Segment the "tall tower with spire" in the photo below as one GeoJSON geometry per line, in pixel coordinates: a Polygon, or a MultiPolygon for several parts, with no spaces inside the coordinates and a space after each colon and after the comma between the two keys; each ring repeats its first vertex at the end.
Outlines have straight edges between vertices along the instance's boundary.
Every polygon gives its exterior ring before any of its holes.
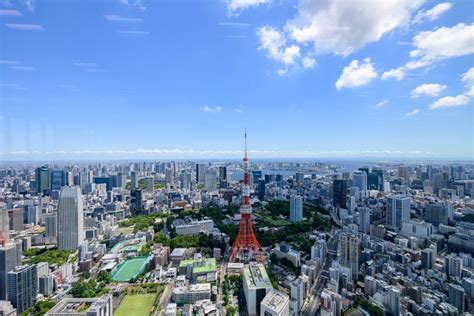
{"type": "Polygon", "coordinates": [[[232,246],[229,262],[241,262],[246,263],[253,261],[263,262],[265,260],[265,256],[253,230],[252,219],[252,209],[250,201],[249,166],[249,162],[247,154],[247,133],[245,129],[245,151],[243,160],[244,180],[242,191],[242,202],[240,210],[241,217],[238,235],[237,236],[232,246]]]}

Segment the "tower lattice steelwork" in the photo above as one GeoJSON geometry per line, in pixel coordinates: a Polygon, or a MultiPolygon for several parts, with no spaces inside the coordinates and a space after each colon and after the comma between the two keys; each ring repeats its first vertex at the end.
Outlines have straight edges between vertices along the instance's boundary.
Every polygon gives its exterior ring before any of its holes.
{"type": "Polygon", "coordinates": [[[265,256],[253,230],[252,219],[252,208],[250,202],[249,167],[249,162],[247,154],[247,134],[245,130],[245,152],[243,160],[244,182],[242,189],[242,202],[240,210],[241,217],[239,231],[237,236],[232,246],[229,262],[245,262],[254,261],[262,262],[265,260],[265,256]]]}

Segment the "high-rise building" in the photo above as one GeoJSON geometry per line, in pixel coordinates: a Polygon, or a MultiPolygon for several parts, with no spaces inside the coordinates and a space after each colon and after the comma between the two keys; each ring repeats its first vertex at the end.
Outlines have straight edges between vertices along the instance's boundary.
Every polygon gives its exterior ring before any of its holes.
{"type": "Polygon", "coordinates": [[[348,181],[344,179],[335,179],[333,182],[333,204],[341,208],[346,208],[347,200],[348,181]]]}
{"type": "Polygon", "coordinates": [[[297,222],[302,221],[303,217],[303,199],[301,196],[297,195],[294,195],[290,196],[290,221],[295,222],[297,222]]]}
{"type": "Polygon", "coordinates": [[[260,179],[258,183],[258,198],[260,201],[264,201],[266,193],[266,183],[264,179],[260,179]]]}
{"type": "Polygon", "coordinates": [[[386,222],[388,226],[401,229],[403,222],[410,219],[410,197],[397,195],[393,196],[387,197],[387,213],[386,222]]]}
{"type": "Polygon", "coordinates": [[[190,190],[191,188],[191,173],[187,172],[182,172],[179,177],[180,179],[180,183],[182,191],[183,190],[190,190]]]}
{"type": "Polygon", "coordinates": [[[57,232],[58,227],[57,226],[57,213],[51,213],[44,216],[45,228],[45,232],[44,236],[48,238],[57,238],[58,233],[57,232]]]}
{"type": "Polygon", "coordinates": [[[134,189],[136,190],[131,190],[130,195],[130,211],[132,215],[138,215],[142,213],[142,191],[139,189],[134,189]]]}
{"type": "Polygon", "coordinates": [[[460,286],[456,284],[449,284],[449,293],[448,297],[449,299],[449,303],[456,307],[460,313],[465,312],[465,290],[460,286]]]}
{"type": "Polygon", "coordinates": [[[460,278],[461,278],[462,274],[463,264],[462,259],[456,255],[450,254],[445,257],[445,271],[449,278],[455,277],[460,278]]]}
{"type": "Polygon", "coordinates": [[[351,269],[352,279],[357,280],[359,269],[360,245],[360,239],[354,235],[342,234],[339,236],[340,248],[340,252],[341,264],[351,269]]]}
{"type": "Polygon", "coordinates": [[[255,263],[251,263],[244,266],[243,273],[243,287],[246,300],[247,304],[247,309],[248,315],[261,315],[261,303],[265,296],[273,289],[272,284],[270,280],[263,264],[255,263]]]}
{"type": "Polygon", "coordinates": [[[212,171],[207,171],[206,173],[205,171],[204,182],[204,189],[207,191],[214,191],[216,190],[217,178],[216,173],[212,171]]]}
{"type": "Polygon", "coordinates": [[[206,165],[202,163],[198,163],[197,165],[196,163],[196,182],[199,183],[204,182],[204,176],[206,169],[206,165]]]}
{"type": "Polygon", "coordinates": [[[58,212],[58,249],[63,250],[75,250],[78,246],[83,244],[84,238],[84,232],[83,199],[80,188],[77,186],[64,186],[60,192],[58,212]]]}
{"type": "Polygon", "coordinates": [[[296,172],[295,177],[295,181],[297,185],[302,185],[304,181],[304,173],[300,172],[296,172]]]}
{"type": "Polygon", "coordinates": [[[106,184],[106,190],[108,191],[112,190],[113,184],[112,177],[106,176],[102,176],[104,177],[95,177],[94,179],[94,183],[97,184],[106,184]]]}
{"type": "Polygon", "coordinates": [[[9,226],[10,230],[15,231],[22,231],[24,227],[24,209],[20,207],[8,210],[9,220],[9,226]]]}
{"type": "Polygon", "coordinates": [[[136,171],[132,171],[130,172],[131,184],[130,189],[133,190],[139,189],[138,188],[138,179],[136,171]]]}
{"type": "Polygon", "coordinates": [[[49,168],[45,166],[43,166],[35,169],[35,177],[36,189],[37,193],[42,194],[45,190],[49,190],[51,187],[51,173],[49,168]]]}
{"type": "Polygon", "coordinates": [[[451,203],[447,202],[442,203],[431,203],[426,206],[424,217],[425,220],[430,223],[437,226],[440,224],[448,224],[449,220],[452,220],[453,216],[452,207],[451,203]]]}
{"type": "Polygon", "coordinates": [[[0,245],[5,246],[10,241],[10,237],[9,233],[10,229],[9,218],[5,203],[1,202],[0,203],[0,245]]]}
{"type": "Polygon", "coordinates": [[[306,288],[305,279],[301,276],[300,276],[294,280],[290,285],[290,296],[293,303],[293,312],[295,315],[299,315],[306,295],[306,288]]]}
{"type": "Polygon", "coordinates": [[[259,316],[285,316],[289,315],[289,296],[277,290],[271,289],[261,302],[260,312],[259,316]]]}
{"type": "Polygon", "coordinates": [[[66,185],[66,174],[65,170],[52,170],[51,173],[51,189],[54,190],[59,191],[62,187],[62,186],[66,185]]]}
{"type": "Polygon", "coordinates": [[[353,173],[353,186],[359,188],[360,194],[363,196],[361,197],[366,197],[367,195],[367,173],[366,173],[363,171],[357,171],[353,173]]]}
{"type": "Polygon", "coordinates": [[[17,266],[21,265],[22,247],[22,242],[17,242],[15,243],[9,243],[3,246],[0,246],[0,300],[8,300],[8,282],[7,273],[12,270],[17,266]]]}
{"type": "Polygon", "coordinates": [[[36,265],[24,265],[15,267],[12,271],[8,272],[8,298],[19,313],[34,305],[36,301],[37,289],[37,270],[36,265]]]}
{"type": "Polygon", "coordinates": [[[366,207],[361,207],[357,208],[357,210],[359,213],[359,231],[368,234],[370,230],[371,210],[370,208],[366,207]]]}
{"type": "Polygon", "coordinates": [[[165,171],[165,180],[166,184],[174,185],[174,169],[172,168],[166,168],[165,171]]]}
{"type": "Polygon", "coordinates": [[[219,169],[219,181],[226,181],[228,180],[227,176],[228,178],[227,170],[227,166],[220,166],[219,169]]]}

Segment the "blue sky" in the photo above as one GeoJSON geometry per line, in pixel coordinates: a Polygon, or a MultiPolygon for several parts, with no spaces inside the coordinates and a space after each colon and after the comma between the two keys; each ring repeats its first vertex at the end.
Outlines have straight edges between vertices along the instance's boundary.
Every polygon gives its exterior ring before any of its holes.
{"type": "Polygon", "coordinates": [[[280,1],[276,0],[184,1],[109,0],[105,1],[27,1],[1,0],[0,5],[0,159],[124,157],[160,158],[235,157],[241,156],[243,127],[248,128],[250,153],[255,157],[417,157],[474,159],[473,103],[474,91],[474,1],[443,2],[402,0],[384,1],[280,1]]]}

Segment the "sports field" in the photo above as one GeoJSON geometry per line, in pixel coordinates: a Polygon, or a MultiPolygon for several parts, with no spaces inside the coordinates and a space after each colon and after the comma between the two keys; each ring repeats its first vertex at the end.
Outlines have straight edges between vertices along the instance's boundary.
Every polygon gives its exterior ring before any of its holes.
{"type": "Polygon", "coordinates": [[[114,316],[135,316],[148,315],[155,301],[156,293],[151,293],[147,294],[126,295],[118,307],[114,312],[114,316]]]}
{"type": "Polygon", "coordinates": [[[147,257],[135,257],[137,258],[128,259],[121,263],[117,268],[113,270],[111,275],[113,281],[118,282],[127,282],[131,279],[134,278],[144,271],[146,263],[147,257]]]}

